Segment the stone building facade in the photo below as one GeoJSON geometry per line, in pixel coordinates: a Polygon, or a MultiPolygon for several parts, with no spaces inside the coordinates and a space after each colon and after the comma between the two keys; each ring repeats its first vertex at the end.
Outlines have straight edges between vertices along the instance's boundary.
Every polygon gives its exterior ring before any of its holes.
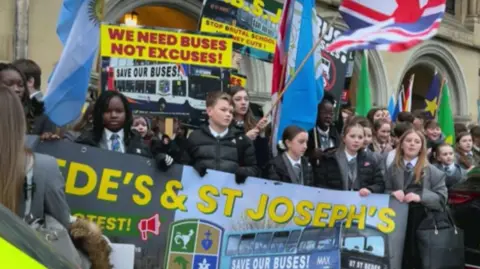
{"type": "MultiPolygon", "coordinates": [[[[451,92],[452,105],[457,121],[466,122],[477,121],[479,106],[477,102],[480,98],[480,0],[447,0],[447,12],[438,35],[433,39],[403,53],[396,54],[372,51],[368,53],[373,101],[375,106],[385,106],[390,95],[398,90],[407,77],[415,73],[414,93],[418,100],[414,100],[414,104],[420,105],[433,75],[434,70],[445,76],[451,92]]],[[[34,1],[28,0],[3,0],[0,6],[0,61],[10,61],[18,57],[28,57],[39,63],[43,71],[43,81],[46,81],[60,55],[62,48],[55,31],[58,14],[63,0],[34,1]]],[[[167,22],[173,27],[192,28],[200,16],[202,0],[106,0],[105,13],[105,22],[120,22],[126,13],[148,6],[152,8],[149,12],[153,20],[164,19],[161,26],[167,22]],[[178,14],[183,16],[184,20],[178,20],[178,14]]],[[[254,100],[269,106],[271,65],[266,63],[244,57],[240,62],[239,71],[248,76],[248,87],[254,100]]],[[[341,0],[317,0],[318,14],[326,19],[335,17],[341,0]]],[[[338,19],[336,26],[343,29],[347,27],[338,19]]],[[[359,66],[359,56],[354,64],[357,70],[359,66]]],[[[92,74],[93,80],[99,76],[92,74]]],[[[354,82],[351,88],[355,88],[354,82]]]]}

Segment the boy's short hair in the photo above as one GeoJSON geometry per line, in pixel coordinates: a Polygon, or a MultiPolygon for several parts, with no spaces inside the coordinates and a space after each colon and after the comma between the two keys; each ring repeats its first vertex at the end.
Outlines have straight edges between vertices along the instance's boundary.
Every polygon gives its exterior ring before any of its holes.
{"type": "Polygon", "coordinates": [[[397,117],[397,121],[400,122],[406,122],[413,123],[415,119],[415,118],[412,113],[408,112],[400,112],[397,117]]]}
{"type": "Polygon", "coordinates": [[[399,122],[401,123],[397,123],[393,129],[393,136],[399,138],[407,131],[414,128],[413,124],[409,122],[399,122]]]}
{"type": "Polygon", "coordinates": [[[424,124],[424,128],[427,129],[440,128],[440,127],[439,123],[435,120],[427,120],[424,124]]]}
{"type": "Polygon", "coordinates": [[[212,91],[214,92],[209,92],[206,99],[206,107],[214,107],[219,100],[224,100],[228,102],[230,104],[232,104],[232,100],[231,96],[227,93],[220,91],[212,91]]]}
{"type": "Polygon", "coordinates": [[[414,111],[413,110],[412,114],[415,120],[415,118],[416,118],[420,119],[424,121],[428,120],[427,114],[426,114],[427,112],[426,111],[421,109],[418,109],[414,111]]]}
{"type": "Polygon", "coordinates": [[[38,90],[40,89],[41,85],[41,76],[42,74],[41,69],[38,64],[33,61],[34,60],[26,59],[19,59],[15,61],[12,64],[16,67],[22,72],[23,72],[27,80],[34,79],[34,88],[38,90]]]}
{"type": "Polygon", "coordinates": [[[470,131],[470,133],[473,139],[474,138],[478,138],[476,139],[480,138],[480,126],[474,126],[470,131]]]}

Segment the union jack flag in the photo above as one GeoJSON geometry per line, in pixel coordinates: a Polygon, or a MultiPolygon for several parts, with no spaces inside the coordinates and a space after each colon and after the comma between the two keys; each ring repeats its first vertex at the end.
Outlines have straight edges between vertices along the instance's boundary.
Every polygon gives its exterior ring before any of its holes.
{"type": "Polygon", "coordinates": [[[445,0],[344,0],[340,6],[339,10],[344,20],[351,30],[346,32],[327,47],[326,50],[331,52],[341,50],[346,51],[368,49],[385,50],[393,52],[400,52],[408,49],[420,43],[425,40],[432,38],[437,33],[446,8],[445,0]]]}

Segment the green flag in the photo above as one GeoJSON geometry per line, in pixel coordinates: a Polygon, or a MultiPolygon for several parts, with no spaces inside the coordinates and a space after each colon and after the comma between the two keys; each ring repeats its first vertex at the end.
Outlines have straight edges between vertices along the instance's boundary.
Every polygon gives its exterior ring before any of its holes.
{"type": "Polygon", "coordinates": [[[442,89],[442,90],[439,108],[438,109],[438,122],[441,129],[446,138],[445,142],[453,146],[455,139],[454,120],[449,98],[449,91],[448,86],[446,81],[442,89]]]}
{"type": "Polygon", "coordinates": [[[357,115],[366,117],[372,106],[371,97],[369,77],[368,64],[368,58],[367,53],[368,52],[364,51],[362,60],[361,65],[360,75],[358,83],[356,98],[356,113],[357,115]]]}

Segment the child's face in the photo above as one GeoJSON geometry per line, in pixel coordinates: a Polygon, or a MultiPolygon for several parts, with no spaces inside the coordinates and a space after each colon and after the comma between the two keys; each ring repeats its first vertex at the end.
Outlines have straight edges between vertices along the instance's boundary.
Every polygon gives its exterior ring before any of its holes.
{"type": "Polygon", "coordinates": [[[344,137],[344,143],[347,150],[351,152],[357,152],[358,150],[364,146],[364,141],[365,137],[364,128],[357,126],[350,128],[344,137]]]}
{"type": "Polygon", "coordinates": [[[383,119],[389,121],[387,122],[391,122],[391,116],[388,110],[382,110],[383,114],[383,119]]]}
{"type": "Polygon", "coordinates": [[[407,157],[412,159],[418,157],[422,148],[422,139],[417,133],[413,132],[406,136],[402,142],[401,146],[403,153],[403,155],[407,157]]]}
{"type": "Polygon", "coordinates": [[[451,165],[454,161],[454,151],[452,147],[450,146],[443,146],[439,149],[437,159],[441,164],[446,165],[451,165]]]}
{"type": "Polygon", "coordinates": [[[123,128],[125,123],[126,113],[124,105],[120,98],[116,96],[112,98],[111,97],[107,110],[103,113],[103,117],[104,127],[107,129],[111,131],[116,132],[122,129],[123,128]]]}
{"type": "Polygon", "coordinates": [[[472,137],[469,135],[464,135],[459,141],[459,145],[462,150],[466,152],[470,152],[472,150],[473,146],[472,137]]]}
{"type": "Polygon", "coordinates": [[[384,118],[384,114],[383,110],[379,110],[375,112],[373,118],[374,122],[376,121],[384,118]]]}
{"type": "Polygon", "coordinates": [[[385,143],[389,142],[391,133],[391,128],[390,124],[383,124],[377,132],[377,138],[380,143],[385,143]]]}
{"type": "Polygon", "coordinates": [[[472,137],[473,141],[473,144],[478,147],[480,147],[480,137],[472,137]]]}
{"type": "Polygon", "coordinates": [[[249,97],[246,91],[243,90],[238,92],[233,96],[233,100],[235,109],[235,114],[238,115],[245,116],[248,111],[249,107],[249,97]]]}
{"type": "Polygon", "coordinates": [[[364,140],[364,146],[367,147],[372,143],[372,139],[373,137],[371,128],[365,127],[364,126],[364,131],[365,135],[364,140]]]}
{"type": "Polygon", "coordinates": [[[439,139],[441,135],[441,131],[439,127],[430,127],[432,128],[428,128],[424,131],[426,131],[426,135],[430,140],[434,141],[439,139]]]}
{"type": "Polygon", "coordinates": [[[135,118],[133,122],[132,128],[139,132],[142,137],[145,137],[148,131],[147,123],[143,117],[137,117],[139,118],[135,118]]]}
{"type": "Polygon", "coordinates": [[[214,124],[220,126],[218,127],[227,128],[231,124],[233,116],[233,107],[228,101],[220,99],[221,100],[218,100],[214,106],[210,107],[207,108],[207,113],[209,117],[209,118],[214,124]]]}
{"type": "Polygon", "coordinates": [[[288,149],[293,155],[298,156],[303,156],[307,148],[308,136],[309,135],[305,132],[301,132],[296,135],[292,140],[288,140],[286,141],[286,145],[288,149]]]}

